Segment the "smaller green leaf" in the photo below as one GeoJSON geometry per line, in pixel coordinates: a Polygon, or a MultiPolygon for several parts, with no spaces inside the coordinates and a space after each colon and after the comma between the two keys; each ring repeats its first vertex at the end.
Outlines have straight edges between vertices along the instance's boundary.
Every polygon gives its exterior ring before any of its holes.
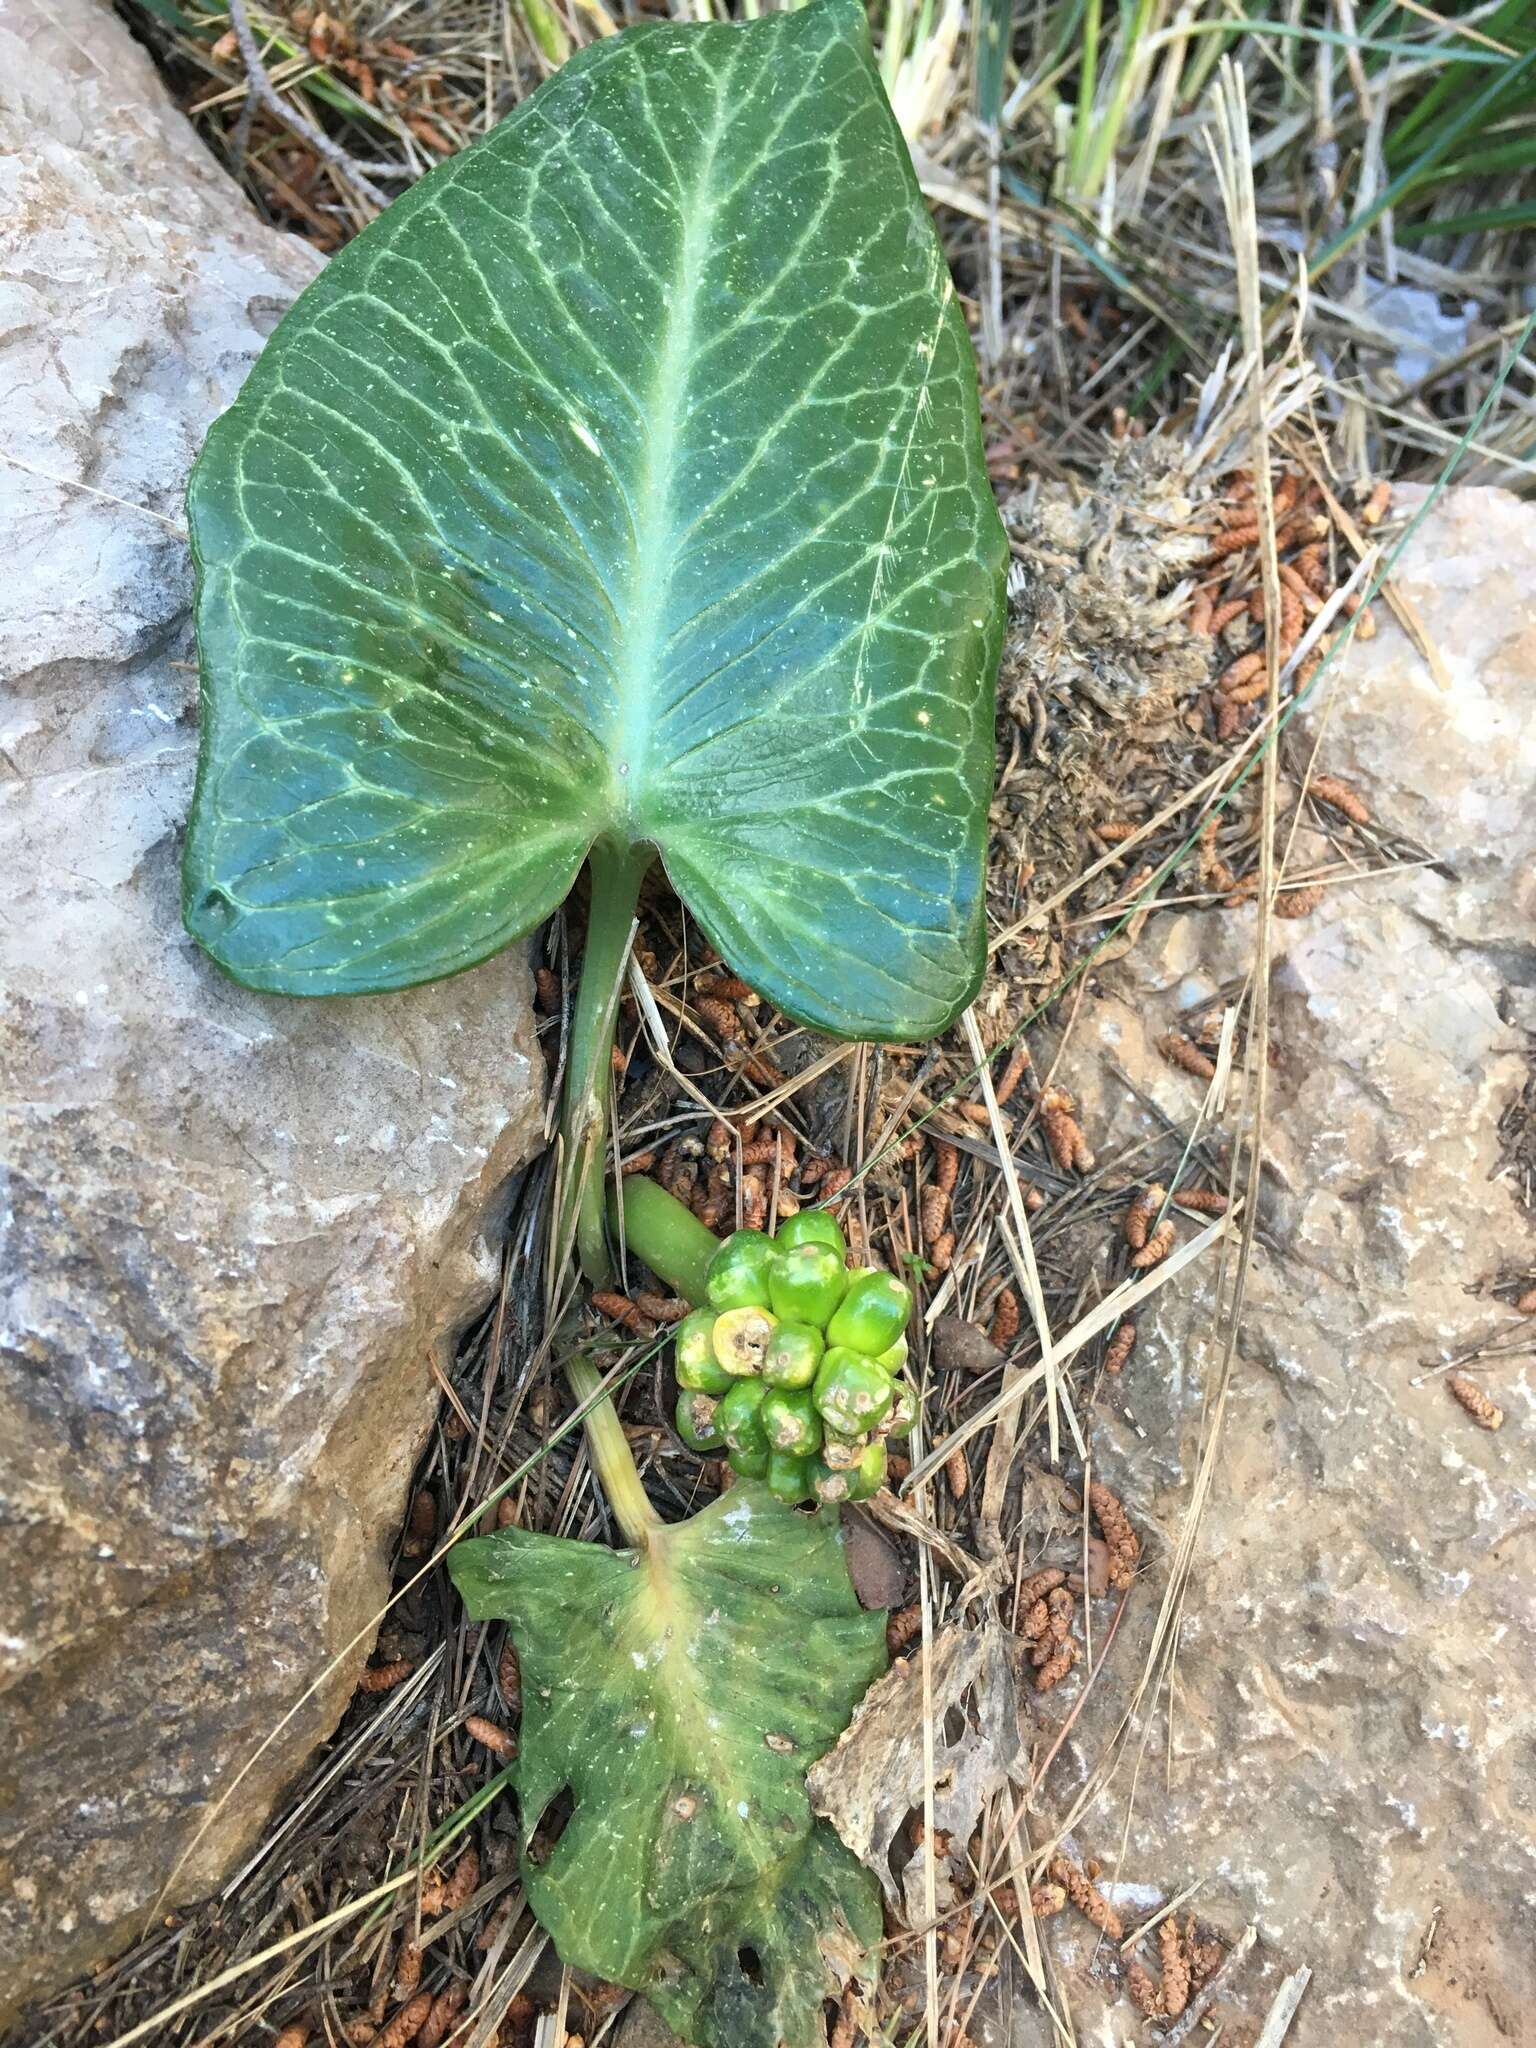
{"type": "Polygon", "coordinates": [[[645,1556],[513,1530],[458,1545],[449,1568],[473,1618],[508,1620],[521,1663],[524,1713],[516,1780],[526,1845],[554,1798],[569,1788],[574,1809],[547,1860],[524,1871],[529,1900],[565,1961],[642,1992],[690,2039],[724,2048],[808,2048],[824,2039],[822,2008],[879,1936],[878,1898],[867,1875],[808,1806],[805,1773],[842,1733],[858,1700],[885,1665],[883,1616],[861,1610],[849,1580],[837,1518],[795,1512],[754,1483],[740,1483],[692,1520],[663,1529],[645,1556]]]}

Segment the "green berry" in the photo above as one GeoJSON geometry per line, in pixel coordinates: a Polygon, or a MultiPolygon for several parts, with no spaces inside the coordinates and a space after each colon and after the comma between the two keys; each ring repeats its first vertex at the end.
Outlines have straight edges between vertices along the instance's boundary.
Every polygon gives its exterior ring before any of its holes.
{"type": "Polygon", "coordinates": [[[739,1379],[719,1401],[713,1422],[731,1451],[753,1456],[766,1456],[770,1447],[764,1428],[760,1412],[767,1389],[758,1379],[739,1379]]]}
{"type": "Polygon", "coordinates": [[[821,1459],[813,1458],[807,1461],[807,1470],[813,1495],[823,1505],[832,1505],[847,1500],[850,1496],[853,1475],[846,1471],[832,1469],[821,1459]]]}
{"type": "Polygon", "coordinates": [[[870,1270],[853,1274],[845,1297],[827,1327],[828,1345],[851,1348],[873,1360],[892,1346],[905,1327],[912,1305],[912,1291],[902,1282],[884,1271],[870,1270]]]}
{"type": "Polygon", "coordinates": [[[744,1307],[725,1311],[714,1322],[711,1341],[716,1361],[726,1374],[735,1380],[753,1376],[761,1371],[768,1345],[777,1322],[768,1310],[755,1307],[744,1307]]]}
{"type": "Polygon", "coordinates": [[[806,1209],[781,1222],[774,1241],[781,1251],[806,1243],[826,1244],[836,1252],[841,1260],[846,1258],[846,1240],[836,1220],[825,1209],[806,1209]]]}
{"type": "Polygon", "coordinates": [[[809,1458],[773,1450],[768,1457],[766,1480],[769,1491],[786,1504],[794,1506],[813,1498],[810,1471],[811,1462],[809,1458]]]}
{"type": "Polygon", "coordinates": [[[906,1338],[902,1335],[886,1350],[880,1353],[877,1360],[893,1378],[903,1372],[908,1360],[908,1346],[906,1338]]]}
{"type": "Polygon", "coordinates": [[[894,1381],[894,1400],[892,1408],[879,1428],[879,1434],[886,1438],[903,1438],[910,1434],[919,1415],[919,1399],[909,1381],[902,1377],[894,1381]]]}
{"type": "Polygon", "coordinates": [[[731,1376],[718,1362],[711,1342],[717,1314],[711,1308],[691,1312],[678,1326],[676,1334],[676,1372],[679,1386],[685,1390],[717,1395],[727,1390],[731,1383],[731,1376]]]}
{"type": "Polygon", "coordinates": [[[865,1356],[844,1347],[832,1347],[825,1354],[814,1385],[815,1403],[827,1426],[849,1436],[865,1434],[877,1427],[894,1403],[894,1387],[889,1376],[873,1357],[865,1356]]]}
{"type": "Polygon", "coordinates": [[[710,1263],[705,1284],[709,1302],[717,1310],[770,1306],[768,1278],[770,1270],[778,1255],[772,1240],[761,1231],[740,1230],[727,1237],[710,1263]]]}
{"type": "Polygon", "coordinates": [[[831,1469],[849,1472],[858,1466],[869,1441],[868,1437],[847,1435],[839,1431],[825,1429],[820,1453],[823,1460],[831,1469]]]}
{"type": "Polygon", "coordinates": [[[760,1451],[729,1451],[727,1461],[731,1468],[738,1476],[749,1479],[760,1480],[765,1478],[769,1469],[770,1455],[766,1449],[760,1451]]]}
{"type": "Polygon", "coordinates": [[[876,1440],[867,1447],[858,1466],[850,1476],[851,1482],[848,1498],[852,1501],[868,1499],[885,1484],[887,1472],[887,1453],[884,1441],[876,1440]]]}
{"type": "Polygon", "coordinates": [[[761,1374],[772,1386],[797,1389],[810,1386],[814,1380],[824,1352],[824,1340],[821,1332],[807,1324],[781,1321],[772,1332],[763,1355],[761,1374]]]}
{"type": "Polygon", "coordinates": [[[726,1441],[716,1425],[717,1400],[707,1393],[684,1391],[676,1404],[675,1419],[678,1436],[689,1449],[701,1455],[718,1451],[726,1441]]]}
{"type": "Polygon", "coordinates": [[[760,1407],[761,1422],[771,1450],[803,1457],[820,1449],[823,1436],[822,1422],[809,1390],[790,1390],[769,1387],[760,1407]]]}
{"type": "Polygon", "coordinates": [[[780,1255],[768,1275],[770,1304],[775,1314],[782,1319],[824,1328],[847,1292],[849,1276],[842,1258],[828,1245],[807,1243],[789,1248],[780,1255]]]}

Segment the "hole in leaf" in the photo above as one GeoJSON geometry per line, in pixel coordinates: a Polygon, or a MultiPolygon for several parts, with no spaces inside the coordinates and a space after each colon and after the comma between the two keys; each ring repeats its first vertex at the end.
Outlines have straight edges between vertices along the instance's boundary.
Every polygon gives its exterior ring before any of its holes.
{"type": "Polygon", "coordinates": [[[749,1946],[742,1946],[737,1953],[737,1962],[743,1976],[753,1985],[760,1986],[764,1980],[761,1960],[756,1950],[749,1946]]]}
{"type": "Polygon", "coordinates": [[[574,1811],[575,1800],[571,1787],[568,1783],[551,1799],[539,1821],[527,1849],[528,1861],[540,1868],[547,1860],[563,1833],[574,1811]]]}
{"type": "Polygon", "coordinates": [[[895,1882],[900,1886],[905,1870],[917,1852],[912,1830],[919,1817],[916,1813],[908,1815],[908,1821],[896,1833],[891,1840],[887,1864],[895,1882]]]}
{"type": "Polygon", "coordinates": [[[216,930],[226,929],[234,918],[234,903],[224,890],[215,887],[204,891],[197,904],[198,916],[206,927],[216,930]]]}

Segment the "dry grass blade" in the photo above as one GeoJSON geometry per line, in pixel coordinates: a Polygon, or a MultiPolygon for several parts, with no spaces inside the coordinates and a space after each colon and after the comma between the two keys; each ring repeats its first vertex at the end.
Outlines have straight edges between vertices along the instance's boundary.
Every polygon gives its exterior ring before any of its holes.
{"type": "MultiPolygon", "coordinates": [[[[933,1694],[934,1606],[933,1573],[926,1543],[919,1550],[919,1597],[922,1620],[921,1636],[923,1659],[923,1884],[925,1929],[924,1942],[924,2019],[929,2048],[940,2048],[940,1973],[937,1922],[937,1867],[934,1844],[935,1824],[936,1754],[933,1694]]],[[[919,1492],[916,1507],[922,1515],[929,1505],[919,1492]]]]}
{"type": "MultiPolygon", "coordinates": [[[[1226,1238],[1241,1217],[1244,1204],[1238,1203],[1177,1249],[1168,1258],[1139,1279],[1122,1283],[1055,1341],[1055,1357],[1059,1367],[1206,1253],[1212,1246],[1226,1238]]],[[[930,1477],[954,1451],[961,1448],[980,1431],[992,1425],[1005,1407],[1017,1404],[1026,1392],[1044,1378],[1044,1365],[1036,1364],[1010,1387],[987,1400],[960,1426],[917,1463],[901,1489],[905,1493],[930,1477]]]]}
{"type": "Polygon", "coordinates": [[[103,2048],[129,2048],[138,2041],[154,2038],[175,2019],[252,1972],[276,1960],[330,1928],[342,1926],[416,1881],[417,1871],[408,1869],[368,1891],[349,1900],[304,1928],[286,1936],[166,2003],[146,2020],[109,2040],[103,2048]]]}
{"type": "Polygon", "coordinates": [[[1161,1925],[1167,1918],[1181,1910],[1184,1905],[1202,1889],[1204,1880],[1195,1880],[1175,1894],[1128,1935],[1119,1947],[1123,1956],[1132,1952],[1141,1941],[1161,1925]]]}
{"type": "Polygon", "coordinates": [[[80,493],[157,523],[184,542],[189,538],[185,523],[90,484],[44,471],[23,460],[8,449],[0,449],[0,459],[20,470],[63,491],[80,493]]]}
{"type": "MultiPolygon", "coordinates": [[[[1058,1409],[1062,1396],[1050,1329],[1050,1320],[1034,1252],[1033,1239],[1008,1136],[992,1082],[991,1067],[976,1021],[973,1007],[964,1013],[963,1025],[980,1084],[1002,1172],[1014,1232],[1005,1236],[1034,1324],[1046,1389],[1052,1462],[1059,1457],[1058,1409]]],[[[1011,1457],[1013,1427],[1016,1411],[1006,1408],[1000,1412],[1008,1418],[1007,1427],[1000,1433],[1001,1453],[996,1486],[989,1466],[988,1490],[994,1497],[989,1505],[1000,1512],[1000,1491],[1011,1457]]],[[[1018,1377],[1016,1369],[1010,1368],[1005,1389],[1018,1377]]]]}
{"type": "Polygon", "coordinates": [[[1028,1976],[1042,2008],[1064,2048],[1076,2048],[1077,2037],[1069,2007],[1053,1993],[1052,1973],[1048,1949],[1042,1940],[1028,1877],[1029,1851],[1027,1798],[1009,1793],[1005,1803],[1013,1808],[1004,1840],[1009,1846],[1009,1879],[1018,1902],[1022,1950],[1006,1917],[996,1914],[1008,1942],[1022,1955],[1028,1976]]]}
{"type": "MultiPolygon", "coordinates": [[[[1257,211],[1243,77],[1230,60],[1224,60],[1218,105],[1222,147],[1213,153],[1238,261],[1239,294],[1245,344],[1257,365],[1252,384],[1252,434],[1266,608],[1270,619],[1279,619],[1280,593],[1267,418],[1261,396],[1264,335],[1259,282],[1257,211]]],[[[1219,1378],[1223,1400],[1234,1360],[1247,1274],[1254,1247],[1268,1082],[1271,923],[1276,881],[1273,864],[1278,800],[1278,755],[1272,746],[1264,754],[1261,785],[1260,876],[1253,962],[1250,969],[1250,1119],[1247,1141],[1246,1221],[1240,1238],[1219,1378]]],[[[1278,720],[1280,677],[1277,633],[1267,636],[1269,714],[1278,720]]]]}
{"type": "Polygon", "coordinates": [[[1280,2048],[1311,1979],[1312,1971],[1303,1965],[1283,1981],[1273,2001],[1261,2032],[1253,2048],[1280,2048]]]}

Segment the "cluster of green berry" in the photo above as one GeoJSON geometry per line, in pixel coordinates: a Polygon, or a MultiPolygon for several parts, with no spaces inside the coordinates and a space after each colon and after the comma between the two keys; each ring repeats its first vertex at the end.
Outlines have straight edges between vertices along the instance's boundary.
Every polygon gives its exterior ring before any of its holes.
{"type": "Polygon", "coordinates": [[[792,1504],[864,1499],[886,1480],[886,1438],[908,1434],[916,1418],[916,1397],[903,1372],[912,1292],[884,1270],[848,1270],[845,1239],[835,1220],[824,1211],[803,1211],[783,1223],[775,1237],[744,1229],[727,1238],[708,1266],[708,1305],[690,1313],[677,1330],[678,1430],[685,1443],[702,1453],[724,1449],[735,1472],[764,1481],[778,1498],[792,1504]]]}

